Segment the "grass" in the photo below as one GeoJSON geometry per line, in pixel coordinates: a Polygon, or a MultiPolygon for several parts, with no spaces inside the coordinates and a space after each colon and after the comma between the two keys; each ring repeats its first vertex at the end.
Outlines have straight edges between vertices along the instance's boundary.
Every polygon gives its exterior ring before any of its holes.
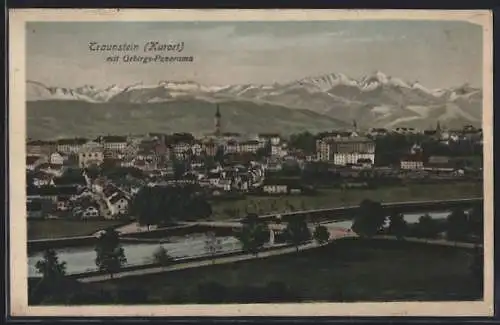
{"type": "Polygon", "coordinates": [[[28,240],[55,238],[67,237],[91,235],[100,230],[105,228],[124,224],[124,221],[106,220],[90,220],[86,221],[72,220],[35,220],[31,221],[28,221],[28,240]]]}
{"type": "Polygon", "coordinates": [[[321,248],[289,255],[284,255],[223,265],[217,265],[153,275],[130,277],[98,283],[90,284],[92,288],[109,292],[123,292],[134,293],[143,297],[143,302],[160,304],[169,303],[264,302],[275,301],[289,302],[306,301],[422,301],[467,300],[481,299],[482,292],[469,269],[471,258],[467,250],[456,248],[381,240],[367,240],[345,239],[321,248]],[[281,296],[269,299],[269,285],[280,288],[281,296]]]}
{"type": "Polygon", "coordinates": [[[289,211],[289,204],[293,205],[295,210],[308,209],[333,208],[337,207],[358,205],[364,198],[382,202],[394,202],[427,200],[456,199],[474,197],[479,197],[483,195],[483,186],[482,182],[468,182],[463,183],[421,184],[413,184],[405,186],[382,187],[375,189],[350,189],[346,190],[336,189],[323,189],[315,196],[296,195],[280,196],[249,196],[242,200],[222,201],[217,201],[212,203],[212,207],[213,211],[212,218],[216,220],[221,220],[241,217],[245,215],[247,211],[252,213],[267,214],[276,212],[281,213],[289,211]]]}

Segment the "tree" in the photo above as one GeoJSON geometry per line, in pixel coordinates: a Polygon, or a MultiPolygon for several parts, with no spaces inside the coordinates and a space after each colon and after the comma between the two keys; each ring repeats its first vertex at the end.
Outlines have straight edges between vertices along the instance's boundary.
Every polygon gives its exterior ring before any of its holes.
{"type": "Polygon", "coordinates": [[[304,243],[311,239],[311,234],[305,218],[306,217],[296,215],[289,218],[287,226],[284,232],[284,234],[286,241],[292,243],[296,247],[296,251],[299,252],[299,245],[304,243]]]}
{"type": "Polygon", "coordinates": [[[56,251],[52,249],[49,249],[44,252],[43,259],[38,261],[35,266],[38,273],[42,274],[44,280],[48,280],[50,281],[59,279],[65,276],[66,272],[66,262],[59,262],[58,257],[56,251]]]}
{"type": "Polygon", "coordinates": [[[212,258],[212,262],[215,263],[215,255],[222,250],[222,243],[220,239],[216,237],[215,233],[211,232],[209,232],[205,241],[205,250],[212,258]]]}
{"type": "Polygon", "coordinates": [[[330,234],[325,226],[321,225],[317,225],[314,231],[313,236],[316,241],[319,245],[322,245],[328,242],[330,237],[330,234]]]}
{"type": "Polygon", "coordinates": [[[182,161],[176,159],[174,160],[173,161],[173,167],[174,175],[175,179],[181,179],[185,172],[187,171],[186,164],[182,161]]]}
{"type": "Polygon", "coordinates": [[[353,224],[352,229],[355,232],[361,237],[371,237],[375,235],[381,228],[384,225],[386,217],[385,212],[383,208],[380,203],[365,199],[361,203],[355,216],[353,224]]]}
{"type": "Polygon", "coordinates": [[[225,156],[224,149],[222,146],[218,146],[214,157],[214,161],[220,164],[222,164],[224,160],[224,154],[225,156]]]}
{"type": "Polygon", "coordinates": [[[272,146],[270,140],[269,140],[265,143],[264,147],[257,149],[256,154],[256,158],[260,159],[271,156],[272,150],[272,146]]]}
{"type": "Polygon", "coordinates": [[[469,222],[468,217],[463,210],[459,209],[455,209],[447,218],[446,222],[447,228],[447,239],[454,241],[463,241],[468,237],[469,233],[469,222]]]}
{"type": "Polygon", "coordinates": [[[309,132],[302,132],[304,133],[295,134],[291,135],[289,141],[289,145],[291,148],[298,149],[302,150],[305,154],[309,155],[315,153],[316,151],[316,139],[314,135],[309,132]]]}
{"type": "Polygon", "coordinates": [[[212,213],[212,208],[206,199],[198,193],[198,188],[194,185],[186,185],[182,186],[165,186],[143,187],[137,194],[132,202],[130,210],[131,214],[135,216],[140,224],[149,226],[154,224],[159,225],[167,225],[180,220],[204,219],[209,217],[212,213]]]}
{"type": "Polygon", "coordinates": [[[388,233],[392,235],[395,235],[398,239],[402,239],[406,235],[408,226],[402,214],[397,212],[394,212],[389,218],[389,222],[388,233]]]}
{"type": "Polygon", "coordinates": [[[429,214],[425,214],[425,215],[420,217],[418,222],[415,227],[416,227],[416,234],[418,237],[427,238],[436,238],[440,232],[439,227],[439,226],[436,220],[432,219],[432,218],[429,214]]]}
{"type": "Polygon", "coordinates": [[[102,172],[111,170],[115,168],[119,167],[119,160],[111,158],[104,158],[102,164],[101,162],[100,168],[102,172]]]}
{"type": "Polygon", "coordinates": [[[265,222],[259,219],[259,217],[255,214],[249,214],[242,222],[242,227],[240,231],[236,233],[235,237],[241,242],[244,251],[251,253],[257,256],[259,251],[269,239],[269,230],[265,222]]]}
{"type": "Polygon", "coordinates": [[[165,266],[169,265],[174,259],[169,255],[167,250],[162,246],[160,246],[154,253],[153,258],[155,263],[165,266]]]}
{"type": "Polygon", "coordinates": [[[195,196],[191,201],[191,202],[188,208],[191,212],[185,217],[187,218],[200,219],[204,219],[209,218],[212,214],[212,208],[208,201],[203,198],[199,196],[195,196]]]}
{"type": "Polygon", "coordinates": [[[120,244],[120,239],[118,233],[112,228],[107,228],[99,237],[95,249],[96,253],[96,257],[95,262],[99,270],[108,272],[112,279],[114,274],[118,272],[121,268],[127,261],[123,248],[120,244]]]}

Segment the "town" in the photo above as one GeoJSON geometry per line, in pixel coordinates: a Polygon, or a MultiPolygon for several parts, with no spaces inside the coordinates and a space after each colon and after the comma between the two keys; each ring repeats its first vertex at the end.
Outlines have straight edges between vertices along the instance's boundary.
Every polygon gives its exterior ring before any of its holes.
{"type": "Polygon", "coordinates": [[[121,219],[130,217],[129,208],[132,199],[142,187],[182,184],[197,184],[207,197],[220,199],[258,195],[290,196],[311,193],[326,187],[355,188],[368,188],[387,183],[445,183],[449,181],[482,181],[482,130],[469,125],[460,130],[448,130],[437,124],[435,129],[420,131],[409,128],[357,130],[355,121],[351,130],[325,132],[314,135],[306,132],[285,137],[273,133],[248,136],[222,130],[222,113],[217,105],[214,133],[198,139],[189,133],[175,134],[151,134],[140,136],[103,135],[93,139],[76,138],[47,141],[29,139],[27,143],[26,165],[28,219],[76,218],[81,219],[121,219]]]}

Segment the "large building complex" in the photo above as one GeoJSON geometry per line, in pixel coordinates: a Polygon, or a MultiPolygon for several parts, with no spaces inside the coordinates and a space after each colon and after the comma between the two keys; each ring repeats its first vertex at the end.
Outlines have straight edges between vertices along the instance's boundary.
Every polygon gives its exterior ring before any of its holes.
{"type": "Polygon", "coordinates": [[[369,160],[373,164],[375,161],[375,142],[365,137],[355,136],[350,137],[339,136],[331,137],[327,137],[317,140],[316,144],[317,154],[317,159],[321,161],[328,161],[338,165],[356,164],[360,162],[365,162],[369,160]]]}

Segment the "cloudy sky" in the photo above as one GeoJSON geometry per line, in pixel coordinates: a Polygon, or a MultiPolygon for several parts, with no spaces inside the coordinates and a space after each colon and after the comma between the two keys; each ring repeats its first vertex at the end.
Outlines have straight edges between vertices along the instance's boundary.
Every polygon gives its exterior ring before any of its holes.
{"type": "MultiPolygon", "coordinates": [[[[430,88],[457,86],[467,83],[481,87],[482,73],[482,27],[463,22],[427,21],[319,21],[315,22],[68,22],[32,22],[27,24],[27,78],[52,86],[76,87],[87,84],[103,87],[113,84],[124,86],[140,82],[150,84],[165,80],[181,81],[190,80],[209,85],[286,82],[306,77],[338,72],[357,78],[379,71],[410,81],[418,81],[430,88]],[[111,54],[90,52],[88,44],[92,41],[109,44],[135,43],[141,46],[148,41],[167,43],[173,41],[183,41],[185,45],[182,55],[195,57],[193,63],[122,63],[114,64],[106,63],[105,58],[111,54]]],[[[142,50],[135,54],[143,55],[142,50]]]]}

